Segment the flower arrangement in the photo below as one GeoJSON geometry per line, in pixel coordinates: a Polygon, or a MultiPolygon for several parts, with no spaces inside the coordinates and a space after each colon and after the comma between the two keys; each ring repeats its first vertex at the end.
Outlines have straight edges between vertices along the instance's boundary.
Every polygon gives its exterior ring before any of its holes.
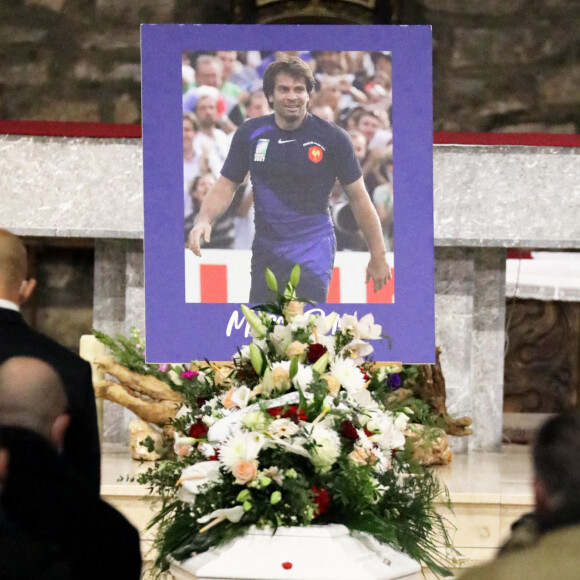
{"type": "MultiPolygon", "coordinates": [[[[439,575],[449,575],[447,568],[454,552],[442,518],[435,509],[435,501],[449,505],[449,498],[429,468],[412,459],[419,432],[438,427],[438,421],[425,402],[400,392],[406,374],[401,364],[378,366],[367,359],[374,349],[370,341],[386,339],[370,314],[359,319],[354,315],[320,315],[304,313],[304,301],[296,298],[299,270],[296,266],[282,293],[269,269],[265,278],[277,301],[251,309],[241,306],[254,340],[237,351],[230,364],[193,361],[190,365],[145,365],[138,333],[117,347],[116,355],[138,372],[150,373],[163,380],[182,395],[184,403],[172,422],[173,444],[166,457],[137,477],[160,499],[160,509],[150,526],[156,526],[157,567],[164,572],[172,559],[183,560],[244,534],[251,526],[270,527],[339,523],[353,530],[363,531],[422,562],[439,575]]],[[[107,345],[116,347],[106,335],[99,336],[107,345]]]]}

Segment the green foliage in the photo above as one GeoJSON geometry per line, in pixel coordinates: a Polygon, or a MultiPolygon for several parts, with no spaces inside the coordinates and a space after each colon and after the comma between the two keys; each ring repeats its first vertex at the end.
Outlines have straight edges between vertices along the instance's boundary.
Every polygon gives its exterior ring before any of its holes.
{"type": "Polygon", "coordinates": [[[296,268],[282,292],[272,272],[266,272],[266,280],[277,301],[243,312],[256,338],[249,348],[239,349],[230,371],[208,362],[174,366],[145,364],[143,340],[135,330],[129,340],[95,333],[119,361],[131,370],[163,379],[185,397],[185,407],[171,423],[177,434],[179,446],[191,445],[191,452],[180,458],[172,453],[136,478],[159,498],[160,508],[149,527],[156,527],[157,570],[166,571],[171,558],[182,560],[228,542],[247,532],[250,526],[271,527],[339,523],[352,530],[367,533],[423,562],[438,575],[447,575],[454,552],[444,519],[435,511],[436,504],[449,505],[448,495],[428,468],[411,461],[413,445],[428,444],[437,434],[443,418],[434,416],[428,404],[413,395],[413,386],[422,378],[417,365],[378,367],[357,357],[356,347],[366,338],[379,336],[375,324],[369,332],[351,315],[348,323],[353,330],[338,329],[333,336],[328,335],[334,317],[320,320],[302,316],[296,293],[300,268],[296,268]],[[420,443],[404,437],[408,430],[419,429],[408,421],[421,427],[420,443]],[[208,446],[208,426],[217,427],[208,446]],[[288,344],[299,343],[291,356],[288,344]]]}

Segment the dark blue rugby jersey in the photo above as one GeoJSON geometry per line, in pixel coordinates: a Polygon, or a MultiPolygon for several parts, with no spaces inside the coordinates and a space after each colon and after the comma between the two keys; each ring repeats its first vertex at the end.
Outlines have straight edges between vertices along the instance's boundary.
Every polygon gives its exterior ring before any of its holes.
{"type": "Polygon", "coordinates": [[[273,114],[247,121],[239,127],[233,138],[229,153],[221,172],[223,176],[237,183],[241,182],[249,169],[254,192],[256,235],[269,238],[285,238],[313,232],[322,226],[331,227],[328,211],[328,199],[336,177],[345,186],[361,178],[362,173],[349,136],[344,130],[309,113],[300,127],[292,131],[280,129],[275,123],[273,114]]]}

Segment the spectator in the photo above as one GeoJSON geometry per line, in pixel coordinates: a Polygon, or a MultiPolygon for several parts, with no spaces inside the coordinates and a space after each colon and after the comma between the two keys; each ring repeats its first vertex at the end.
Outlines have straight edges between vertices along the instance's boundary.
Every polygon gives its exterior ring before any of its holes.
{"type": "Polygon", "coordinates": [[[32,329],[27,325],[19,311],[20,305],[34,292],[35,280],[26,280],[27,262],[26,248],[20,239],[8,231],[0,229],[0,364],[13,356],[30,356],[40,358],[53,366],[59,374],[64,384],[67,396],[70,421],[64,441],[63,454],[65,461],[86,481],[93,493],[98,495],[100,491],[100,453],[96,409],[90,364],[56,342],[32,329]]]}
{"type": "Polygon", "coordinates": [[[62,462],[58,451],[63,445],[70,417],[66,412],[67,398],[60,376],[48,363],[34,358],[14,357],[0,365],[0,480],[2,485],[0,499],[0,577],[15,580],[60,580],[116,578],[139,580],[141,571],[141,558],[138,532],[121,514],[98,497],[62,462]]]}
{"type": "MultiPolygon", "coordinates": [[[[234,219],[238,203],[236,199],[225,213],[215,222],[212,232],[212,236],[210,242],[206,242],[202,240],[202,247],[206,249],[232,249],[235,235],[234,219]]],[[[190,192],[193,210],[192,214],[186,218],[185,227],[185,238],[186,244],[189,233],[199,212],[202,203],[211,187],[215,184],[216,180],[215,176],[211,173],[206,173],[194,179],[190,192]]]]}
{"type": "Polygon", "coordinates": [[[215,176],[219,175],[223,161],[216,148],[204,146],[196,138],[199,131],[199,123],[194,113],[183,113],[183,137],[184,159],[184,215],[186,217],[192,213],[193,209],[189,193],[194,178],[201,174],[211,171],[215,176]]]}
{"type": "Polygon", "coordinates": [[[313,105],[310,110],[311,113],[329,122],[335,122],[335,115],[333,109],[329,105],[325,104],[321,104],[317,105],[313,105]]]}
{"type": "Polygon", "coordinates": [[[519,580],[523,579],[544,580],[577,578],[580,567],[580,462],[580,414],[576,411],[551,417],[540,429],[533,446],[533,462],[534,470],[533,489],[535,501],[535,511],[525,516],[512,527],[512,535],[495,560],[482,566],[467,571],[461,576],[461,580],[519,580]]]}
{"type": "Polygon", "coordinates": [[[226,82],[234,83],[242,92],[249,90],[251,84],[259,78],[258,75],[254,69],[244,64],[240,61],[240,53],[236,51],[217,51],[216,55],[221,61],[223,69],[223,76],[226,82]]]}
{"type": "Polygon", "coordinates": [[[218,103],[219,95],[216,88],[210,87],[200,87],[198,97],[195,106],[195,114],[198,121],[200,130],[196,137],[196,145],[205,157],[209,159],[213,156],[217,156],[222,164],[225,159],[230,145],[230,140],[224,131],[218,127],[218,103]]]}
{"type": "Polygon", "coordinates": [[[314,59],[314,72],[318,75],[340,75],[345,72],[347,64],[343,57],[343,53],[340,51],[313,51],[312,55],[314,59]]]}
{"type": "Polygon", "coordinates": [[[362,166],[365,160],[367,153],[367,142],[365,137],[360,131],[354,130],[348,131],[348,133],[352,140],[355,152],[357,159],[362,166]]]}
{"type": "Polygon", "coordinates": [[[195,72],[191,64],[191,60],[187,52],[182,52],[182,93],[185,93],[195,82],[195,72]]]}
{"type": "MultiPolygon", "coordinates": [[[[185,217],[192,213],[192,209],[191,200],[189,195],[189,191],[192,181],[200,172],[200,157],[196,153],[194,146],[195,137],[199,129],[199,125],[195,116],[193,113],[183,113],[183,154],[184,190],[184,213],[185,217]]],[[[207,167],[204,169],[207,171],[207,167]]]]}
{"type": "Polygon", "coordinates": [[[389,124],[386,111],[363,109],[361,112],[357,112],[356,121],[356,128],[364,135],[367,140],[368,149],[372,151],[378,149],[383,148],[390,144],[392,140],[392,132],[385,127],[389,124]]]}
{"type": "Polygon", "coordinates": [[[249,93],[245,107],[247,118],[253,118],[268,114],[271,111],[266,97],[262,89],[258,89],[249,93]]]}

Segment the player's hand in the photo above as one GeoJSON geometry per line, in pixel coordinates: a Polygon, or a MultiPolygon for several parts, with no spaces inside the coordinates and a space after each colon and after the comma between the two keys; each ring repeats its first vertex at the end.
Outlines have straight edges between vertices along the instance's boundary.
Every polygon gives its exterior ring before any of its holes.
{"type": "Polygon", "coordinates": [[[377,292],[383,288],[392,277],[390,267],[386,258],[384,255],[377,257],[371,255],[371,258],[367,267],[366,284],[372,279],[374,292],[377,292]]]}
{"type": "Polygon", "coordinates": [[[211,233],[212,227],[208,222],[202,221],[197,222],[189,233],[188,245],[192,252],[199,257],[201,257],[200,241],[203,236],[204,243],[209,243],[211,237],[211,233]]]}

